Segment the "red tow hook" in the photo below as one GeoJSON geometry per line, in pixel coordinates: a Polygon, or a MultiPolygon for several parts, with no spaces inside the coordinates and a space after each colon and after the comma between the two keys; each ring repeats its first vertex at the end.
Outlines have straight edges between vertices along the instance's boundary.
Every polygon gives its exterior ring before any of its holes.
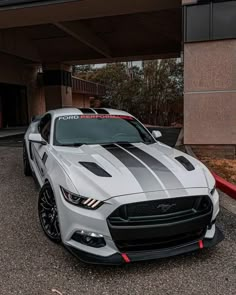
{"type": "Polygon", "coordinates": [[[204,245],[202,240],[200,240],[199,243],[199,248],[202,249],[204,248],[204,245]]]}
{"type": "Polygon", "coordinates": [[[131,261],[127,255],[128,254],[122,253],[122,255],[121,253],[122,257],[126,263],[130,263],[131,261]]]}

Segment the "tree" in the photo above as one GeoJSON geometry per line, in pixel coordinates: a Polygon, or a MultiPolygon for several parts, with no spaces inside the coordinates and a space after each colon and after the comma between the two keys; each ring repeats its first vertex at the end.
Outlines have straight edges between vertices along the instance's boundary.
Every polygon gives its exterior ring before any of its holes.
{"type": "Polygon", "coordinates": [[[101,67],[89,66],[82,66],[76,67],[74,74],[80,78],[89,80],[106,85],[106,96],[102,99],[102,106],[111,107],[125,110],[132,113],[143,122],[147,124],[158,125],[170,125],[172,122],[181,120],[181,110],[183,103],[183,66],[179,60],[173,59],[162,60],[146,61],[142,63],[142,66],[138,66],[131,63],[121,63],[107,64],[101,67]]]}
{"type": "Polygon", "coordinates": [[[87,65],[77,65],[72,67],[72,74],[73,76],[77,76],[81,78],[81,79],[88,80],[89,76],[92,74],[93,70],[93,65],[89,65],[91,64],[87,65]]]}
{"type": "Polygon", "coordinates": [[[149,61],[143,62],[144,79],[143,94],[143,101],[145,108],[145,113],[149,115],[144,120],[149,122],[151,124],[158,125],[169,125],[173,119],[173,105],[183,98],[183,68],[182,63],[174,59],[159,60],[149,61]]]}

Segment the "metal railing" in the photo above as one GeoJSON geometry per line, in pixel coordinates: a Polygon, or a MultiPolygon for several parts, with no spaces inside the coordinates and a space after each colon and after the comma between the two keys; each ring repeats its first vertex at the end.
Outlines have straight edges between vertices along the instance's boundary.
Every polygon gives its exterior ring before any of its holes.
{"type": "Polygon", "coordinates": [[[100,84],[84,80],[74,77],[72,79],[72,86],[73,92],[77,93],[86,94],[93,96],[104,96],[106,91],[106,87],[100,84]]]}
{"type": "MultiPolygon", "coordinates": [[[[86,94],[92,96],[97,96],[101,97],[105,95],[106,93],[106,88],[104,85],[97,83],[81,79],[74,77],[72,77],[72,92],[75,93],[86,94]]],[[[43,73],[39,72],[41,73],[38,73],[38,80],[41,86],[42,85],[43,87],[43,73]]]]}

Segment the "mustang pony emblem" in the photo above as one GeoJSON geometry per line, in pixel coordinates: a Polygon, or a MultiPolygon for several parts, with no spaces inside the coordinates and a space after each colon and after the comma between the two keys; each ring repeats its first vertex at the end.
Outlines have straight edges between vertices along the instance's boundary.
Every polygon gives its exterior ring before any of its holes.
{"type": "Polygon", "coordinates": [[[159,209],[164,213],[168,212],[171,208],[176,207],[176,204],[161,204],[157,206],[157,209],[159,209]]]}

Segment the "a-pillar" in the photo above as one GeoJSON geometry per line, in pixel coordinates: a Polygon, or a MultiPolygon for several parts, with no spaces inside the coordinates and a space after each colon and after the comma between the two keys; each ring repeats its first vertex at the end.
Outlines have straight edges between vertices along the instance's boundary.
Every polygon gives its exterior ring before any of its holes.
{"type": "Polygon", "coordinates": [[[233,12],[236,16],[236,8],[234,11],[232,6],[235,1],[221,2],[206,1],[206,3],[188,0],[184,0],[182,4],[195,4],[184,6],[184,16],[185,20],[184,33],[184,104],[184,140],[185,144],[192,145],[197,152],[208,154],[212,153],[232,158],[235,157],[236,135],[236,33],[231,29],[236,27],[236,18],[232,16],[233,12]]]}
{"type": "Polygon", "coordinates": [[[43,66],[44,88],[45,95],[46,111],[50,110],[65,107],[72,107],[72,67],[64,64],[47,64],[43,66]]]}

